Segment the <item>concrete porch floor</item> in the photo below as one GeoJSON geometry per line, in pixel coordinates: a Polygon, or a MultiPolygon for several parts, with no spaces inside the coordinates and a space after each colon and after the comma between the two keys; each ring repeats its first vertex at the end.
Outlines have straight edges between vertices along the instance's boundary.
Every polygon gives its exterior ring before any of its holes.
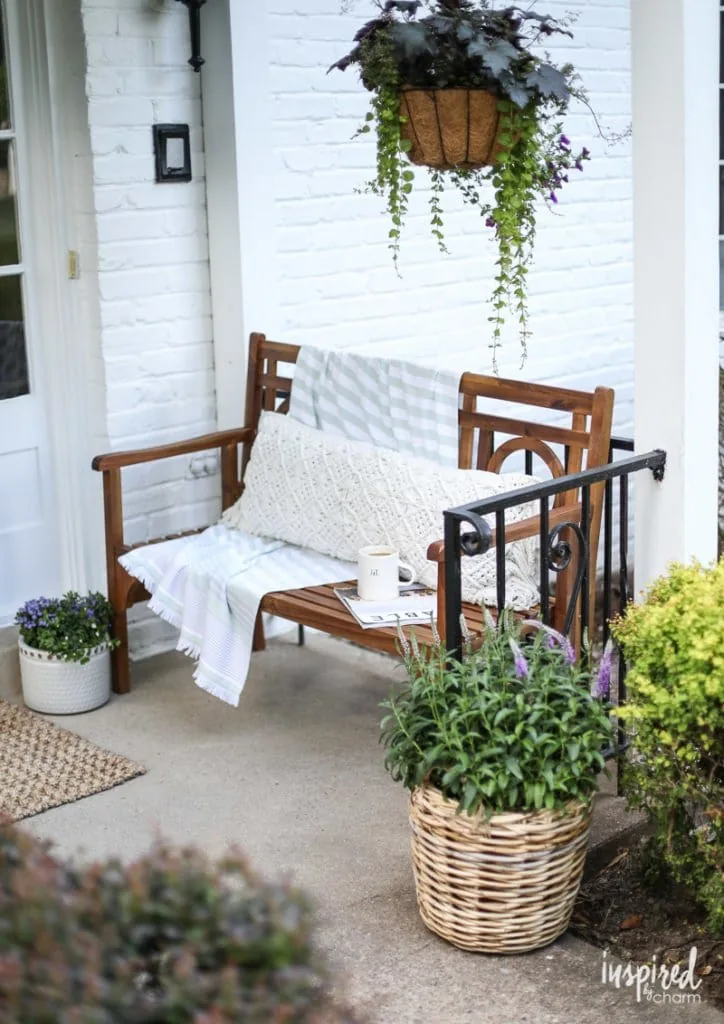
{"type": "MultiPolygon", "coordinates": [[[[23,827],[56,843],[60,852],[94,858],[113,853],[128,859],[146,849],[157,835],[180,844],[197,844],[212,854],[219,854],[236,843],[265,875],[289,875],[311,895],[319,912],[318,943],[328,954],[341,989],[368,1024],[622,1024],[637,1021],[721,1023],[724,1019],[712,1006],[661,1006],[635,1001],[634,991],[601,985],[601,952],[568,934],[547,949],[515,958],[475,955],[456,950],[426,930],[417,913],[410,857],[405,793],[384,772],[378,739],[379,705],[402,670],[395,661],[314,634],[302,650],[286,640],[272,642],[265,654],[257,655],[238,710],[200,691],[192,681],[192,662],[178,654],[162,655],[133,667],[133,692],[88,715],[57,719],[58,724],[147,766],[148,774],[115,789],[28,819],[23,827]]],[[[593,842],[599,842],[629,824],[618,799],[607,793],[599,798],[593,842]]]]}

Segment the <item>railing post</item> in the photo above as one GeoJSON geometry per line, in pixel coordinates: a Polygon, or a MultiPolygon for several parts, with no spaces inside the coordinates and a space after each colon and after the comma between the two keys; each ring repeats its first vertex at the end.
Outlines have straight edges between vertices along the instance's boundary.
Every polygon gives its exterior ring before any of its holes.
{"type": "Polygon", "coordinates": [[[548,556],[549,534],[549,511],[547,498],[541,498],[540,505],[539,550],[540,572],[540,599],[541,621],[548,626],[550,618],[549,575],[549,560],[548,556]]]}
{"type": "Polygon", "coordinates": [[[444,515],[445,571],[445,641],[448,654],[454,659],[460,659],[462,655],[462,631],[460,619],[462,612],[461,554],[460,523],[454,513],[445,510],[444,515]]]}

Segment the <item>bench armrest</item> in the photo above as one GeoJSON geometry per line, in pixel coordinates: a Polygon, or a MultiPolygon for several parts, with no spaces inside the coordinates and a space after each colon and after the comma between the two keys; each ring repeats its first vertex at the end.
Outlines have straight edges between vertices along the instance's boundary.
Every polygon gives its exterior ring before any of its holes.
{"type": "Polygon", "coordinates": [[[207,434],[170,444],[134,450],[123,451],[97,455],[92,462],[92,469],[99,471],[117,469],[139,464],[241,443],[252,440],[255,431],[250,427],[242,427],[207,434]]]}
{"type": "MultiPolygon", "coordinates": [[[[535,515],[510,524],[506,524],[505,535],[506,544],[538,535],[540,528],[540,517],[535,515]]],[[[581,511],[580,502],[576,504],[552,509],[549,513],[549,529],[566,522],[575,522],[580,519],[581,511]]],[[[438,540],[429,545],[427,553],[427,560],[444,564],[445,556],[444,540],[438,540]]],[[[491,550],[494,546],[496,539],[496,531],[491,530],[491,550]]]]}

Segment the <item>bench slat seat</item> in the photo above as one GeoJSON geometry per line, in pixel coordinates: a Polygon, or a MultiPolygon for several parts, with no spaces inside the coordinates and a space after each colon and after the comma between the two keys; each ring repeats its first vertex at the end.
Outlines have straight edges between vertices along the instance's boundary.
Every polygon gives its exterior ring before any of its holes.
{"type": "MultiPolygon", "coordinates": [[[[363,629],[334,592],[342,583],[271,593],[264,598],[260,610],[305,626],[319,629],[326,633],[368,648],[389,654],[398,654],[399,641],[396,628],[363,629]]],[[[464,601],[462,610],[469,629],[472,633],[481,633],[483,628],[483,613],[481,607],[464,601]]],[[[419,643],[423,645],[433,645],[434,637],[431,626],[415,624],[414,631],[419,643]]],[[[491,608],[491,614],[496,618],[496,610],[491,608]]],[[[357,582],[351,579],[347,585],[353,585],[357,582]]]]}

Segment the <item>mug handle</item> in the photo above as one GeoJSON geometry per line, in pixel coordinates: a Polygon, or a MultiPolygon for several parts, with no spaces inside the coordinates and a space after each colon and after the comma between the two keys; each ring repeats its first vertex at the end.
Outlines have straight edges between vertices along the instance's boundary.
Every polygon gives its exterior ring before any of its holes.
{"type": "Polygon", "coordinates": [[[407,575],[409,575],[409,579],[400,579],[400,582],[406,585],[410,585],[417,582],[415,571],[411,565],[399,559],[398,568],[398,578],[400,578],[400,573],[403,572],[407,575]]]}

